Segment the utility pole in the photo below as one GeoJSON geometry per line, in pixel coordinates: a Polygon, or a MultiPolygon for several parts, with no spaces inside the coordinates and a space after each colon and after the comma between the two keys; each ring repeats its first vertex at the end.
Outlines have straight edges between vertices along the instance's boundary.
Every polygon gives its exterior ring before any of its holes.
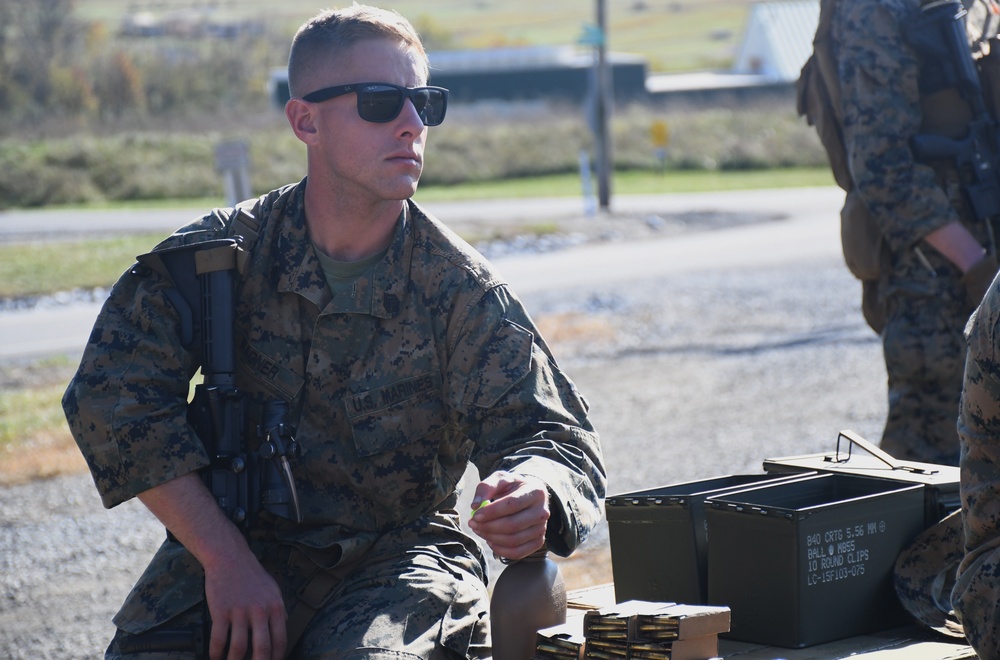
{"type": "Polygon", "coordinates": [[[607,61],[607,37],[606,0],[597,0],[597,25],[600,39],[598,39],[595,78],[596,85],[595,102],[595,145],[596,169],[598,180],[598,198],[600,210],[606,211],[610,210],[612,160],[610,130],[609,126],[612,97],[611,76],[607,61]]]}

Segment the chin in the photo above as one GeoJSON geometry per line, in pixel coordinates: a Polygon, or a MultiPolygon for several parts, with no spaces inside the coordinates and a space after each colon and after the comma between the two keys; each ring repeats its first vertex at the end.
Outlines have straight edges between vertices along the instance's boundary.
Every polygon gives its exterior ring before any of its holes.
{"type": "Polygon", "coordinates": [[[418,181],[415,180],[411,183],[407,184],[401,184],[395,188],[392,198],[401,200],[410,199],[416,193],[418,186],[418,181]]]}

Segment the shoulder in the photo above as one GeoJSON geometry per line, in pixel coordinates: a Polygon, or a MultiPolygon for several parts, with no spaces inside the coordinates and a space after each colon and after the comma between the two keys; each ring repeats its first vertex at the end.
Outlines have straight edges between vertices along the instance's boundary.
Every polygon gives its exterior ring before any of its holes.
{"type": "Polygon", "coordinates": [[[296,210],[301,204],[300,184],[291,184],[269,192],[257,198],[247,200],[232,207],[216,208],[182,226],[155,247],[153,252],[185,245],[191,245],[222,238],[241,236],[245,239],[255,242],[259,233],[264,231],[266,225],[280,224],[268,221],[296,210]]]}
{"type": "Polygon", "coordinates": [[[844,16],[855,17],[869,17],[875,19],[883,19],[890,18],[899,20],[920,10],[921,0],[836,0],[836,12],[844,16]]]}
{"type": "Polygon", "coordinates": [[[848,86],[854,81],[861,84],[869,78],[874,86],[886,89],[898,86],[905,77],[907,81],[916,74],[917,58],[904,33],[904,26],[919,10],[919,0],[847,0],[838,3],[832,30],[843,85],[848,86]],[[855,79],[859,71],[864,71],[868,77],[855,79]]]}
{"type": "Polygon", "coordinates": [[[835,11],[834,30],[840,32],[841,37],[847,39],[853,36],[861,39],[864,34],[868,36],[882,34],[893,39],[898,38],[901,25],[920,8],[920,0],[838,0],[835,11]]]}
{"type": "Polygon", "coordinates": [[[452,278],[461,277],[476,287],[485,290],[505,283],[493,265],[473,247],[438,219],[415,203],[411,201],[409,204],[414,246],[412,271],[438,272],[443,276],[452,278]]]}

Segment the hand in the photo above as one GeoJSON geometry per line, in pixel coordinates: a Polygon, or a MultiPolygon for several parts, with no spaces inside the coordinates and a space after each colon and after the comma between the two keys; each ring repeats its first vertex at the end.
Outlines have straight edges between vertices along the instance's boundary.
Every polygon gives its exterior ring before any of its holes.
{"type": "Polygon", "coordinates": [[[205,572],[205,588],[208,607],[212,622],[209,655],[213,659],[241,660],[247,656],[247,649],[252,648],[252,660],[281,660],[285,654],[287,641],[286,614],[280,590],[273,578],[247,548],[246,553],[225,559],[205,572]]]}
{"type": "Polygon", "coordinates": [[[483,539],[497,556],[512,560],[522,559],[544,546],[546,528],[550,516],[547,486],[538,478],[500,471],[492,474],[477,485],[472,505],[474,514],[469,521],[470,528],[483,539]],[[480,507],[480,503],[490,499],[490,504],[480,507]]]}
{"type": "Polygon", "coordinates": [[[286,614],[280,589],[251,551],[241,532],[224,514],[197,474],[189,473],[140,493],[138,497],[195,557],[204,568],[206,598],[212,624],[208,656],[214,660],[242,660],[251,646],[253,660],[279,660],[284,657],[287,643],[286,614]]]}

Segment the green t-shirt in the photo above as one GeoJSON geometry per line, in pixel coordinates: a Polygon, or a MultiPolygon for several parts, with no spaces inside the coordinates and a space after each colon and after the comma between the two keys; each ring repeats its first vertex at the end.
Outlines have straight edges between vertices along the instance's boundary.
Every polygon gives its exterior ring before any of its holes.
{"type": "Polygon", "coordinates": [[[354,283],[362,275],[373,271],[375,265],[384,258],[388,250],[388,246],[378,253],[357,261],[342,261],[336,260],[324,253],[314,244],[313,246],[328,284],[335,298],[343,296],[354,297],[354,283]]]}

